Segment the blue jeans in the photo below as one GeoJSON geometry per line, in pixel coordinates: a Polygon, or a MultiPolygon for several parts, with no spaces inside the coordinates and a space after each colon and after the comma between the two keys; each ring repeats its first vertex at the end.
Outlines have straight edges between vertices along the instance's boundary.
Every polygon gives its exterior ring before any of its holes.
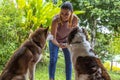
{"type": "MultiPolygon", "coordinates": [[[[56,65],[58,56],[58,53],[59,47],[53,44],[52,41],[49,41],[49,46],[50,56],[49,69],[49,78],[55,80],[54,78],[55,76],[56,65]]],[[[64,54],[65,62],[65,68],[66,76],[66,80],[71,80],[72,69],[72,65],[70,57],[70,54],[67,48],[66,48],[62,49],[62,50],[64,54]]]]}

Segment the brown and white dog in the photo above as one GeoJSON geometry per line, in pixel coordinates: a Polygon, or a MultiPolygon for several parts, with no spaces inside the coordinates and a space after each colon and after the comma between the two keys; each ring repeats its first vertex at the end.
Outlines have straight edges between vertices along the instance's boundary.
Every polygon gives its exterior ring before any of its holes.
{"type": "Polygon", "coordinates": [[[48,33],[48,28],[40,28],[38,29],[30,35],[29,39],[28,39],[16,50],[11,58],[7,64],[5,68],[1,74],[0,79],[1,80],[25,80],[28,78],[26,77],[28,73],[29,75],[29,80],[34,80],[34,77],[36,65],[39,61],[41,59],[42,53],[42,49],[43,49],[46,42],[46,40],[48,33]]]}
{"type": "Polygon", "coordinates": [[[88,37],[87,37],[85,29],[81,28],[77,28],[79,27],[75,28],[74,28],[71,32],[68,37],[68,48],[71,54],[71,58],[72,60],[75,73],[75,80],[111,80],[110,77],[107,72],[100,60],[96,55],[94,51],[92,49],[88,40],[88,37]]]}

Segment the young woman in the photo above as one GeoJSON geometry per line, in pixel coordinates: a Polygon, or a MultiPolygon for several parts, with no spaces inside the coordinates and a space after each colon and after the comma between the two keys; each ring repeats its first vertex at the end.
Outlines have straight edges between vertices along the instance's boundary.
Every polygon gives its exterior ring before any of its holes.
{"type": "Polygon", "coordinates": [[[71,3],[69,2],[65,2],[61,5],[61,9],[59,14],[54,16],[52,23],[51,29],[51,33],[53,36],[53,40],[50,40],[49,43],[50,56],[49,71],[49,79],[51,80],[55,80],[54,76],[55,77],[56,64],[58,56],[58,52],[59,48],[62,48],[63,54],[64,52],[65,64],[66,80],[71,80],[72,69],[72,65],[70,57],[70,54],[65,44],[67,39],[67,37],[71,30],[75,27],[77,27],[78,23],[78,18],[77,16],[73,14],[73,8],[71,3]]]}

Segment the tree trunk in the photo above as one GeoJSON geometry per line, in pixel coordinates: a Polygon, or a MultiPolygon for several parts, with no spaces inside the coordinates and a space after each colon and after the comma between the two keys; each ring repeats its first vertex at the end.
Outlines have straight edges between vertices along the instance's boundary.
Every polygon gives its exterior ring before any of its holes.
{"type": "Polygon", "coordinates": [[[96,27],[97,27],[96,23],[97,25],[96,20],[94,20],[92,21],[91,34],[91,45],[92,49],[94,49],[96,42],[96,27]]]}
{"type": "Polygon", "coordinates": [[[112,72],[113,64],[113,60],[111,60],[110,72],[111,70],[112,72]]]}

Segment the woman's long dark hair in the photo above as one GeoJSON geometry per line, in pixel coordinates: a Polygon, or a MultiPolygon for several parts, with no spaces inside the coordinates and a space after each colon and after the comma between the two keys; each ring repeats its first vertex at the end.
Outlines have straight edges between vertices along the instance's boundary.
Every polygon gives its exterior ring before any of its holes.
{"type": "MultiPolygon", "coordinates": [[[[72,3],[71,3],[68,1],[64,2],[61,6],[61,9],[67,9],[71,11],[71,15],[69,21],[69,27],[72,27],[73,13],[73,8],[72,3]]],[[[60,15],[60,22],[62,25],[62,20],[60,15]]]]}
{"type": "Polygon", "coordinates": [[[69,9],[72,13],[73,9],[72,3],[71,3],[68,1],[64,2],[61,6],[61,9],[69,9]]]}

